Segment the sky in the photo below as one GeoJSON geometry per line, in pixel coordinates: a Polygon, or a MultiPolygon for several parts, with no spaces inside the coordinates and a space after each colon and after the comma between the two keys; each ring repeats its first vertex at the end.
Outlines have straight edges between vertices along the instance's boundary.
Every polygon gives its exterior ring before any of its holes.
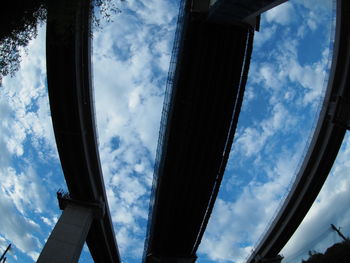
{"type": "MultiPolygon", "coordinates": [[[[277,211],[290,188],[307,149],[316,122],[326,86],[331,62],[334,28],[334,0],[293,0],[271,10],[262,16],[260,32],[255,33],[253,56],[242,109],[229,161],[216,203],[206,231],[198,251],[198,262],[242,262],[249,255],[277,211]]],[[[127,0],[116,3],[121,11],[113,17],[112,22],[103,22],[101,29],[95,28],[93,36],[93,81],[100,156],[109,205],[120,252],[123,262],[140,262],[144,246],[154,162],[167,76],[176,26],[178,2],[167,0],[127,0]]],[[[51,121],[47,92],[45,52],[45,25],[41,25],[36,40],[31,41],[26,49],[21,50],[22,58],[21,67],[14,77],[5,77],[0,92],[0,181],[0,253],[10,241],[14,245],[7,262],[35,262],[60,213],[55,195],[58,188],[67,189],[59,162],[51,121]]],[[[286,262],[299,262],[311,250],[324,251],[327,247],[341,239],[329,229],[331,222],[342,229],[345,235],[350,235],[350,219],[349,201],[350,179],[347,172],[350,167],[350,139],[347,135],[332,171],[312,208],[295,234],[282,251],[286,262]]],[[[86,246],[79,262],[92,262],[86,246]]]]}

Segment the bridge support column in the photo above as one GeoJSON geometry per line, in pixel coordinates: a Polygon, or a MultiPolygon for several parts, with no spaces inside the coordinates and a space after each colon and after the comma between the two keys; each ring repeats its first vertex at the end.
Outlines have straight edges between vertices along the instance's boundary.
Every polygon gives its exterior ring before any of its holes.
{"type": "Polygon", "coordinates": [[[49,237],[37,261],[39,263],[73,263],[78,262],[80,255],[88,233],[92,222],[97,217],[103,216],[104,212],[104,207],[99,204],[82,202],[76,201],[66,197],[62,198],[62,194],[58,194],[60,208],[64,209],[61,216],[49,237]]]}

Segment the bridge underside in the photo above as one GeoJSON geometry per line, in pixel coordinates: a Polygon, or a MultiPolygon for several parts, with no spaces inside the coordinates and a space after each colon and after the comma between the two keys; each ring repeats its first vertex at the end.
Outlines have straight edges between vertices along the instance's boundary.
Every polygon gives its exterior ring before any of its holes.
{"type": "MultiPolygon", "coordinates": [[[[104,186],[98,151],[95,127],[92,94],[90,51],[90,35],[90,1],[82,0],[71,1],[67,0],[61,1],[50,0],[48,4],[48,12],[46,42],[47,73],[48,89],[51,113],[57,146],[62,167],[70,196],[76,200],[103,204],[106,210],[104,216],[92,222],[86,240],[93,258],[95,262],[111,263],[120,262],[119,254],[116,241],[104,186]]],[[[57,253],[66,253],[66,251],[57,251],[57,253]]]]}
{"type": "MultiPolygon", "coordinates": [[[[209,219],[225,168],[229,154],[241,107],[248,72],[255,26],[254,19],[264,8],[263,4],[248,12],[253,19],[234,18],[229,21],[221,20],[223,10],[215,7],[225,6],[226,1],[219,1],[205,12],[197,12],[193,8],[196,1],[184,0],[185,8],[180,27],[179,50],[176,60],[176,67],[169,105],[164,121],[159,162],[155,174],[155,183],[144,261],[149,262],[172,261],[194,262],[196,258],[196,252],[209,219]]],[[[55,135],[62,166],[69,191],[74,200],[105,205],[105,214],[100,218],[92,220],[86,240],[95,262],[120,262],[119,255],[107,202],[99,159],[94,119],[91,81],[90,44],[88,1],[66,1],[59,2],[51,0],[49,6],[47,32],[47,67],[49,96],[55,135]],[[73,12],[64,8],[76,8],[73,12]],[[66,22],[74,25],[67,28],[66,22]]],[[[273,2],[283,1],[267,1],[269,6],[273,2]]]]}
{"type": "Polygon", "coordinates": [[[146,262],[165,261],[194,261],[196,251],[207,223],[227,161],[240,109],[245,83],[244,70],[248,70],[251,49],[249,47],[253,37],[253,29],[248,26],[221,25],[208,22],[197,14],[188,13],[185,17],[184,26],[177,63],[165,130],[163,137],[161,156],[158,168],[155,172],[156,187],[153,192],[154,196],[153,210],[150,218],[148,242],[146,246],[146,262]]]}
{"type": "Polygon", "coordinates": [[[209,10],[208,19],[212,22],[229,24],[233,21],[240,21],[249,23],[262,13],[270,9],[287,1],[288,0],[226,0],[211,0],[210,2],[212,3],[209,10]]]}
{"type": "MultiPolygon", "coordinates": [[[[279,4],[285,0],[185,0],[185,11],[180,26],[182,30],[179,40],[179,51],[176,60],[176,67],[170,102],[164,122],[159,160],[156,171],[144,260],[148,262],[177,262],[190,263],[195,261],[197,249],[207,224],[223,175],[230,150],[242,102],[252,48],[254,29],[260,13],[279,4]]],[[[56,140],[67,185],[71,195],[77,202],[94,203],[105,208],[105,213],[88,224],[87,243],[95,262],[120,262],[119,255],[107,202],[97,148],[91,85],[90,41],[88,1],[53,1],[49,3],[47,31],[47,69],[50,104],[56,140]],[[61,35],[65,21],[75,25],[68,35],[61,35]],[[74,12],[65,10],[71,7],[75,8],[74,12]]],[[[350,106],[349,83],[350,54],[347,42],[350,30],[346,18],[350,11],[350,6],[346,0],[337,0],[337,29],[332,70],[323,109],[309,150],[293,187],[285,203],[256,250],[246,262],[255,262],[276,256],[301,222],[320,190],[331,168],[346,130],[350,128],[349,110],[350,106]]]]}

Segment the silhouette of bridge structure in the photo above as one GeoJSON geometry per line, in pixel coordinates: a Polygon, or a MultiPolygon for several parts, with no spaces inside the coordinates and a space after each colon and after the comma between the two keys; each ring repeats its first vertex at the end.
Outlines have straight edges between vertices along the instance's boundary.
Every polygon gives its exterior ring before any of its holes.
{"type": "MultiPolygon", "coordinates": [[[[183,0],[181,4],[172,59],[173,66],[170,71],[160,130],[147,234],[143,262],[148,263],[195,263],[197,250],[213,208],[229,155],[243,99],[245,86],[247,80],[255,30],[259,30],[260,14],[285,1],[278,0],[183,0]]],[[[52,119],[59,155],[70,195],[59,193],[59,204],[63,212],[39,257],[38,262],[77,262],[85,241],[95,262],[121,262],[107,201],[99,157],[95,126],[91,72],[90,1],[65,1],[49,1],[47,27],[47,78],[52,119]]],[[[292,189],[272,224],[247,262],[277,262],[279,253],[301,222],[318,194],[332,166],[346,131],[350,126],[350,96],[349,92],[350,72],[350,52],[347,40],[350,36],[350,27],[344,18],[350,14],[350,3],[345,0],[337,0],[337,24],[331,72],[323,106],[315,132],[307,154],[292,189]]]]}

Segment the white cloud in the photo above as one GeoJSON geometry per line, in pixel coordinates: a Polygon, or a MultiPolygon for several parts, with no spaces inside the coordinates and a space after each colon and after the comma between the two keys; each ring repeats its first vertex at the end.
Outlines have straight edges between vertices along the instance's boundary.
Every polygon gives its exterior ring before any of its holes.
{"type": "Polygon", "coordinates": [[[299,57],[303,55],[299,48],[300,40],[288,37],[277,43],[277,48],[265,56],[268,61],[257,61],[257,64],[252,65],[250,72],[250,80],[254,85],[254,87],[259,85],[268,90],[271,95],[269,103],[272,105],[282,101],[287,101],[292,96],[296,95],[300,98],[298,102],[303,107],[311,106],[316,108],[319,103],[326,86],[326,80],[328,80],[328,73],[330,65],[330,56],[329,43],[322,44],[322,52],[317,61],[302,64],[299,57]]]}
{"type": "Polygon", "coordinates": [[[269,26],[265,25],[267,26],[262,27],[259,32],[255,32],[254,39],[254,48],[259,48],[266,42],[271,39],[276,32],[277,26],[275,25],[269,26]]]}
{"type": "MultiPolygon", "coordinates": [[[[168,24],[174,18],[164,18],[159,12],[150,17],[147,13],[170,10],[159,2],[155,5],[138,1],[129,1],[116,23],[107,26],[104,33],[98,33],[94,39],[94,69],[96,101],[96,110],[98,123],[101,158],[113,220],[116,224],[116,232],[122,255],[130,251],[141,251],[146,218],[148,206],[147,198],[149,193],[152,171],[152,159],[155,154],[163,92],[165,78],[171,50],[170,35],[174,28],[168,24]],[[156,76],[155,72],[162,72],[163,79],[156,76]],[[118,138],[117,148],[111,138],[118,138]],[[119,28],[117,24],[124,24],[119,28]]],[[[291,78],[300,85],[306,85],[312,81],[301,75],[305,65],[299,65],[297,52],[298,42],[287,38],[282,48],[276,52],[274,59],[256,67],[255,85],[263,83],[271,95],[269,113],[263,121],[242,129],[234,147],[238,147],[243,154],[249,157],[256,155],[265,147],[267,142],[275,143],[273,139],[283,135],[286,130],[295,124],[295,115],[282,103],[294,100],[297,94],[292,87],[285,87],[291,78]],[[294,70],[290,70],[292,64],[294,70]]],[[[258,183],[258,179],[246,188],[241,197],[242,202],[230,203],[223,199],[218,201],[227,213],[239,218],[238,222],[250,222],[248,227],[253,233],[249,243],[262,232],[267,221],[275,209],[288,186],[298,160],[294,155],[286,153],[283,159],[278,159],[273,167],[264,167],[264,172],[270,180],[265,184],[258,183]],[[253,223],[253,218],[261,219],[260,224],[253,223]],[[253,196],[253,192],[259,192],[259,197],[253,196]],[[258,210],[253,204],[260,204],[258,210]],[[251,204],[246,207],[244,202],[251,204]]],[[[233,240],[221,233],[222,237],[209,238],[202,244],[217,254],[209,254],[212,259],[224,259],[225,254],[233,257],[233,251],[242,256],[250,249],[251,245],[233,248],[232,243],[240,244],[240,239],[233,240]]],[[[294,6],[288,3],[267,14],[268,21],[283,25],[290,25],[293,19],[294,6]]],[[[271,38],[277,27],[275,23],[257,39],[260,46],[271,38]]],[[[218,220],[223,229],[227,229],[228,222],[222,212],[218,220]]],[[[311,103],[319,93],[315,92],[303,104],[311,103]]],[[[305,98],[309,91],[315,90],[305,86],[305,98]]],[[[136,255],[132,253],[127,253],[132,257],[136,255]]],[[[264,151],[269,151],[270,144],[264,151]]],[[[312,70],[314,65],[308,65],[312,70]]],[[[239,232],[236,236],[241,236],[239,232]]]]}
{"type": "Polygon", "coordinates": [[[289,127],[295,123],[295,119],[281,103],[274,105],[270,113],[272,115],[265,119],[261,120],[258,124],[254,125],[254,127],[250,126],[246,128],[240,133],[236,135],[235,143],[233,149],[242,153],[247,157],[260,153],[264,147],[268,144],[268,140],[276,139],[275,135],[280,135],[284,133],[289,127]]]}
{"type": "Polygon", "coordinates": [[[0,216],[1,233],[5,238],[11,242],[24,253],[26,252],[38,250],[39,246],[37,238],[32,233],[37,233],[40,229],[39,225],[30,219],[18,213],[15,207],[10,200],[1,190],[0,195],[0,211],[1,215],[7,215],[5,216],[0,216]]]}
{"type": "Polygon", "coordinates": [[[39,257],[40,253],[32,251],[27,254],[34,260],[32,261],[37,261],[38,257],[39,257]]]}
{"type": "Polygon", "coordinates": [[[56,171],[58,163],[55,141],[53,134],[46,88],[45,41],[45,27],[40,27],[37,39],[31,41],[27,47],[28,53],[22,51],[22,60],[20,69],[13,78],[8,77],[4,78],[0,99],[1,116],[0,131],[0,144],[1,148],[0,167],[0,178],[2,182],[0,189],[0,214],[5,215],[0,218],[1,234],[17,248],[24,253],[36,260],[41,247],[41,242],[47,235],[52,226],[48,227],[42,224],[41,218],[51,218],[53,208],[51,203],[54,198],[55,187],[62,184],[63,178],[52,176],[56,171]],[[51,172],[45,171],[49,163],[51,172]],[[55,181],[49,180],[50,177],[55,181]]]}
{"type": "Polygon", "coordinates": [[[323,50],[319,60],[311,64],[301,65],[297,57],[293,52],[287,53],[285,57],[281,57],[281,61],[282,67],[285,67],[285,72],[289,80],[300,85],[304,88],[304,96],[302,102],[305,106],[309,104],[317,105],[320,101],[316,98],[321,98],[322,93],[325,88],[325,80],[327,80],[327,72],[329,64],[329,49],[327,48],[323,50]]]}
{"type": "Polygon", "coordinates": [[[7,240],[3,237],[0,235],[0,247],[1,251],[5,251],[6,248],[9,244],[8,240],[7,240]]]}
{"type": "Polygon", "coordinates": [[[137,12],[138,16],[142,21],[143,23],[153,25],[159,25],[163,26],[165,24],[169,24],[172,19],[174,18],[174,14],[178,11],[176,4],[170,1],[151,0],[146,2],[138,0],[131,0],[127,2],[129,8],[137,12]]]}
{"type": "Polygon", "coordinates": [[[264,183],[257,178],[253,180],[243,188],[241,194],[233,200],[224,200],[220,198],[216,201],[215,208],[201,244],[199,252],[214,261],[228,261],[241,262],[251,252],[252,246],[264,231],[266,226],[271,218],[275,213],[280,203],[288,188],[291,179],[290,175],[294,173],[295,167],[300,155],[286,152],[278,157],[275,163],[271,163],[265,168],[271,179],[264,183]]]}
{"type": "Polygon", "coordinates": [[[334,224],[338,227],[340,226],[345,235],[350,235],[350,221],[348,220],[350,216],[350,210],[348,205],[350,202],[350,198],[349,194],[350,190],[350,181],[348,177],[348,172],[350,168],[350,139],[348,133],[343,143],[342,149],[339,153],[334,166],[315,202],[306,216],[300,226],[284,248],[283,248],[282,252],[286,257],[286,259],[297,256],[301,257],[307,255],[308,251],[312,250],[316,250],[320,252],[324,252],[326,248],[330,246],[335,242],[341,241],[338,237],[335,241],[330,228],[330,224],[334,224]]]}
{"type": "Polygon", "coordinates": [[[13,168],[9,168],[0,170],[0,176],[2,183],[1,188],[3,192],[11,198],[14,203],[16,207],[20,212],[24,214],[26,210],[31,209],[29,210],[41,212],[45,210],[45,200],[49,200],[47,194],[43,186],[43,182],[39,179],[32,167],[29,166],[25,171],[18,174],[13,168]]]}
{"type": "Polygon", "coordinates": [[[336,1],[332,0],[310,0],[306,1],[302,0],[294,0],[293,2],[297,5],[301,6],[305,9],[299,9],[299,14],[306,23],[301,29],[304,31],[310,30],[311,32],[317,30],[321,27],[325,28],[333,26],[330,22],[330,18],[335,19],[335,11],[336,1]]]}
{"type": "MultiPolygon", "coordinates": [[[[177,9],[173,2],[156,0],[146,2],[132,0],[123,2],[124,10],[117,18],[94,37],[94,82],[101,157],[110,208],[122,256],[126,258],[140,257],[142,253],[146,221],[148,213],[148,198],[152,181],[153,167],[166,77],[169,63],[177,9]]],[[[6,227],[0,231],[6,239],[16,242],[21,251],[28,253],[35,259],[40,246],[36,235],[46,235],[43,229],[48,226],[52,226],[57,219],[41,196],[48,196],[47,184],[42,182],[50,182],[51,188],[56,186],[58,178],[53,171],[51,175],[37,174],[36,167],[27,164],[33,161],[26,150],[28,143],[38,151],[38,161],[58,162],[45,87],[45,60],[40,51],[45,50],[44,41],[33,41],[29,46],[29,56],[23,56],[22,71],[18,73],[16,79],[4,78],[3,96],[0,97],[0,116],[3,121],[0,125],[0,148],[5,149],[0,156],[0,163],[6,184],[1,187],[0,212],[9,216],[0,220],[0,225],[6,227]],[[28,162],[22,167],[11,168],[10,161],[15,155],[28,162]],[[31,220],[26,216],[34,207],[34,214],[31,220]]],[[[264,230],[264,224],[277,206],[281,191],[287,187],[290,178],[284,175],[293,169],[294,157],[286,153],[284,157],[276,160],[275,165],[262,169],[270,181],[265,184],[260,183],[257,179],[245,187],[243,193],[236,201],[220,199],[216,208],[221,216],[214,216],[207,237],[203,242],[205,252],[213,259],[242,258],[251,248],[251,242],[264,230]],[[241,231],[240,221],[253,233],[251,237],[241,231]],[[222,229],[224,234],[220,237],[215,231],[215,227],[222,229]],[[231,216],[238,217],[237,223],[232,224],[231,216]],[[254,218],[261,220],[258,224],[252,222],[254,218]],[[241,236],[245,237],[246,244],[242,244],[241,236]],[[254,208],[253,204],[260,204],[259,209],[254,208]],[[231,235],[229,229],[235,231],[231,235]]],[[[265,116],[264,122],[242,129],[240,143],[241,151],[247,156],[258,155],[255,147],[262,149],[264,144],[287,126],[294,123],[293,114],[281,103],[294,96],[291,88],[286,87],[282,77],[289,76],[294,81],[306,86],[316,80],[302,75],[304,69],[315,70],[318,65],[301,65],[297,63],[296,43],[286,39],[286,43],[291,43],[290,47],[277,52],[277,57],[285,59],[286,68],[276,67],[277,58],[256,68],[256,85],[265,83],[274,98],[270,100],[270,116],[265,116]],[[281,92],[285,96],[286,100],[281,99],[281,92]],[[286,50],[288,55],[281,56],[286,50]]],[[[292,12],[295,8],[289,4],[281,5],[279,12],[268,12],[268,21],[287,26],[293,21],[292,12]]],[[[261,47],[274,35],[277,25],[273,25],[256,38],[261,47]]],[[[304,104],[311,103],[317,94],[318,90],[306,87],[304,104]]],[[[44,39],[44,27],[39,33],[39,38],[44,39]]],[[[312,26],[312,19],[308,26],[312,26]]]]}
{"type": "Polygon", "coordinates": [[[95,34],[94,39],[94,78],[96,110],[99,138],[99,146],[108,199],[115,228],[118,244],[123,258],[138,258],[142,256],[143,244],[146,231],[146,221],[148,216],[149,196],[152,182],[153,164],[158,138],[158,133],[166,80],[169,64],[177,12],[177,8],[172,2],[156,0],[148,2],[133,0],[122,3],[122,11],[113,24],[106,25],[102,31],[95,34]]]}
{"type": "Polygon", "coordinates": [[[289,2],[286,2],[268,11],[267,11],[265,15],[268,22],[274,22],[285,26],[286,25],[287,25],[292,22],[293,16],[292,12],[293,14],[294,9],[293,5],[289,2]]]}
{"type": "Polygon", "coordinates": [[[53,228],[56,223],[58,220],[58,215],[55,215],[50,218],[45,216],[42,216],[40,217],[42,221],[50,227],[53,228]]]}
{"type": "MultiPolygon", "coordinates": [[[[325,87],[324,82],[327,78],[329,43],[320,45],[323,52],[316,61],[300,63],[302,36],[293,22],[297,17],[293,17],[293,11],[300,11],[300,7],[288,2],[284,10],[270,12],[266,15],[267,21],[283,25],[284,31],[275,24],[271,25],[277,28],[279,34],[273,38],[276,47],[273,51],[266,48],[271,31],[257,38],[258,44],[254,49],[253,60],[248,81],[248,86],[256,97],[244,102],[237,133],[230,158],[229,168],[225,175],[224,182],[203,240],[200,246],[200,256],[213,261],[230,262],[240,262],[249,255],[253,246],[264,231],[280,206],[290,188],[301,160],[308,136],[313,124],[313,119],[318,114],[317,107],[325,87]]],[[[308,22],[303,20],[302,25],[308,22]]]]}
{"type": "Polygon", "coordinates": [[[41,26],[39,30],[37,39],[30,41],[27,47],[30,52],[29,56],[23,50],[22,55],[21,67],[13,79],[9,77],[4,78],[0,104],[7,108],[7,116],[11,116],[11,118],[7,117],[1,125],[0,129],[4,130],[3,138],[10,153],[18,156],[22,156],[24,152],[23,146],[26,139],[31,138],[32,144],[43,157],[57,158],[55,141],[51,121],[46,86],[46,63],[44,51],[45,49],[45,27],[41,26]]]}

